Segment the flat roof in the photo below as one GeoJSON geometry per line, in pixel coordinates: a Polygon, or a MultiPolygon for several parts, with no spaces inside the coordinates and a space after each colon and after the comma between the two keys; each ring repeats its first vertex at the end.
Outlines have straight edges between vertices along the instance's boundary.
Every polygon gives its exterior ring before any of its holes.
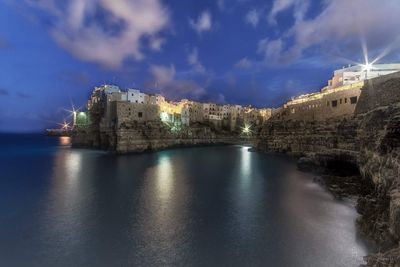
{"type": "MultiPolygon", "coordinates": [[[[400,63],[392,63],[388,64],[373,64],[372,67],[371,71],[400,71],[400,63]]],[[[344,72],[358,72],[362,71],[363,66],[361,65],[356,65],[352,66],[336,70],[334,72],[335,75],[344,72]]]]}

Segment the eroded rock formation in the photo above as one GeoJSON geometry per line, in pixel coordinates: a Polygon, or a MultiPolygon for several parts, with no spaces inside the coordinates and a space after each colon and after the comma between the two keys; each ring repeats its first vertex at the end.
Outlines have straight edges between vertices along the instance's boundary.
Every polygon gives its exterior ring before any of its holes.
{"type": "Polygon", "coordinates": [[[77,130],[73,136],[73,145],[76,147],[85,147],[96,148],[113,151],[118,153],[141,152],[149,150],[158,150],[167,148],[178,147],[204,145],[223,144],[252,143],[253,139],[248,136],[244,136],[237,132],[223,131],[215,128],[210,125],[202,124],[197,123],[189,127],[183,127],[176,129],[164,123],[156,121],[151,121],[142,123],[134,122],[121,124],[117,129],[93,129],[93,128],[77,130]]]}

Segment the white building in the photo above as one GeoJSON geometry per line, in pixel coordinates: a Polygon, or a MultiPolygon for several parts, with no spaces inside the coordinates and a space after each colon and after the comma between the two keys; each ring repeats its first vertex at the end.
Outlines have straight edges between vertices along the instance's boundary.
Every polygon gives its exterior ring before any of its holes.
{"type": "Polygon", "coordinates": [[[128,89],[127,94],[127,100],[132,103],[145,103],[146,101],[147,95],[143,93],[136,89],[128,89]]]}
{"type": "Polygon", "coordinates": [[[400,71],[400,64],[374,64],[372,65],[358,65],[352,66],[334,71],[334,75],[331,80],[328,81],[328,88],[336,88],[345,85],[351,84],[373,78],[389,74],[400,71]]]}

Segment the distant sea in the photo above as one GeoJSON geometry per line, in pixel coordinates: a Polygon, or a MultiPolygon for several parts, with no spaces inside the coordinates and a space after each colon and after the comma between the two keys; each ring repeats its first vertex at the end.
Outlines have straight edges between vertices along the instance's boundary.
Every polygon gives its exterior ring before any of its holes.
{"type": "Polygon", "coordinates": [[[70,139],[23,134],[19,135],[2,134],[0,138],[0,266],[230,266],[358,266],[369,251],[366,242],[356,233],[355,222],[357,215],[351,202],[335,200],[329,193],[313,182],[314,175],[299,172],[294,161],[257,152],[249,152],[248,147],[230,146],[177,149],[129,155],[115,155],[101,151],[70,148],[70,139]]]}

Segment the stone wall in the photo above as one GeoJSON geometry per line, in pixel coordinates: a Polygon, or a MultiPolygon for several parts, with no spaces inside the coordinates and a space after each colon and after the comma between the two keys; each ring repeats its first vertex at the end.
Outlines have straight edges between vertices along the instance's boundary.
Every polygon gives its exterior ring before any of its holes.
{"type": "Polygon", "coordinates": [[[115,115],[114,119],[116,119],[117,127],[122,124],[136,121],[139,122],[150,121],[154,121],[159,120],[159,106],[155,105],[140,103],[135,103],[115,101],[113,107],[114,111],[113,112],[115,115]]]}
{"type": "Polygon", "coordinates": [[[361,93],[361,87],[356,87],[350,89],[338,91],[326,94],[321,94],[320,98],[301,103],[291,104],[286,105],[278,114],[278,118],[281,120],[298,120],[313,121],[317,120],[320,121],[338,117],[349,116],[353,115],[355,110],[357,101],[361,93]],[[356,102],[352,102],[350,98],[355,98],[356,102]]]}
{"type": "Polygon", "coordinates": [[[363,92],[360,97],[355,113],[360,114],[365,113],[372,110],[377,107],[390,105],[399,101],[400,99],[400,85],[399,87],[400,72],[376,78],[366,81],[363,88],[363,92]]]}
{"type": "Polygon", "coordinates": [[[261,129],[257,145],[257,148],[264,151],[282,153],[287,153],[293,155],[301,155],[313,153],[325,154],[329,153],[344,154],[351,156],[355,159],[357,157],[358,145],[356,140],[357,130],[357,122],[349,119],[343,119],[339,120],[332,119],[319,122],[315,121],[270,121],[261,129]]]}

